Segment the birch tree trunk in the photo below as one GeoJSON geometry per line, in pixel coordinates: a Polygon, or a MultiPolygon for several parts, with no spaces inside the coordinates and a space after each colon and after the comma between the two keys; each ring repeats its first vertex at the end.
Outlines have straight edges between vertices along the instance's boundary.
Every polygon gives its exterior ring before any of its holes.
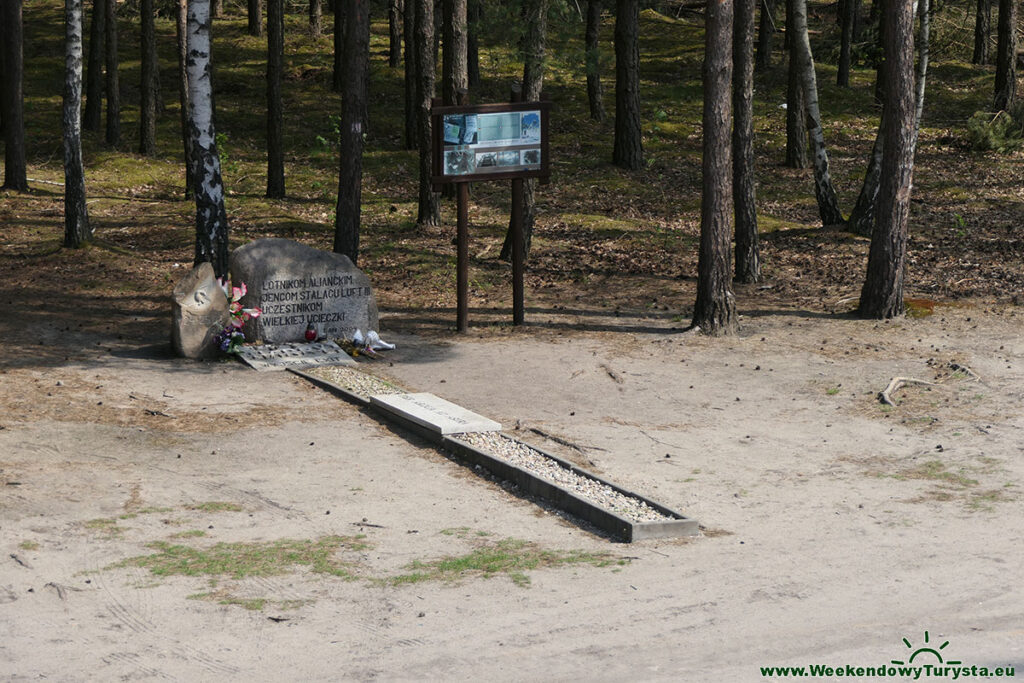
{"type": "Polygon", "coordinates": [[[83,37],[82,0],[65,0],[65,78],[63,96],[63,136],[65,183],[64,203],[65,221],[64,247],[80,248],[92,238],[92,232],[87,211],[81,145],[81,114],[83,55],[83,37]]]}
{"type": "Polygon", "coordinates": [[[176,36],[179,79],[180,120],[185,170],[185,199],[192,199],[194,192],[194,165],[193,142],[189,124],[189,99],[187,61],[187,0],[177,0],[176,15],[176,36]]]}
{"type": "Polygon", "coordinates": [[[367,103],[367,68],[369,56],[370,25],[368,0],[348,0],[347,5],[348,16],[346,22],[347,29],[345,59],[346,68],[342,99],[342,117],[340,127],[340,158],[339,183],[333,251],[348,256],[353,263],[357,263],[359,250],[361,201],[362,159],[364,143],[363,121],[366,117],[367,103]]]}
{"type": "Polygon", "coordinates": [[[733,71],[732,95],[733,113],[732,148],[733,191],[735,226],[735,280],[750,284],[759,281],[761,277],[760,269],[757,216],[756,212],[753,140],[753,93],[755,9],[757,0],[734,0],[733,71]]]}
{"type": "Polygon", "coordinates": [[[189,98],[189,127],[194,149],[194,193],[196,204],[196,233],[195,264],[210,261],[218,278],[226,278],[228,274],[228,225],[224,202],[224,193],[214,125],[211,41],[211,0],[189,0],[187,23],[187,62],[189,98]]]}
{"type": "Polygon", "coordinates": [[[706,11],[705,54],[703,69],[704,96],[703,122],[701,233],[699,252],[697,291],[693,322],[705,334],[718,335],[735,333],[738,328],[734,297],[730,287],[730,261],[729,254],[732,214],[730,125],[731,121],[731,105],[733,0],[709,0],[706,11]]]}
{"type": "Polygon", "coordinates": [[[819,209],[819,215],[824,226],[842,224],[846,222],[838,206],[838,202],[830,176],[828,155],[825,145],[818,99],[815,70],[810,45],[807,24],[806,0],[795,0],[793,15],[794,32],[792,39],[796,49],[799,70],[805,101],[805,110],[808,132],[811,142],[815,184],[815,193],[819,209]]]}
{"type": "Polygon", "coordinates": [[[862,317],[883,319],[902,315],[904,310],[903,291],[905,272],[907,233],[913,166],[915,117],[913,70],[913,0],[888,0],[886,4],[886,55],[884,133],[887,142],[882,164],[878,209],[869,252],[867,274],[862,290],[858,312],[862,317]]]}

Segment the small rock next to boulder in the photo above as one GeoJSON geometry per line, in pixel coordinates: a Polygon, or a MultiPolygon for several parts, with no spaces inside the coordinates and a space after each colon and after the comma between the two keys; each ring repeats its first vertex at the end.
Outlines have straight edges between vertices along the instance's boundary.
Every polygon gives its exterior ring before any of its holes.
{"type": "Polygon", "coordinates": [[[216,279],[212,265],[207,262],[195,267],[178,282],[173,291],[171,344],[176,354],[187,358],[202,359],[215,357],[219,350],[215,338],[229,323],[229,302],[222,288],[216,279]]]}

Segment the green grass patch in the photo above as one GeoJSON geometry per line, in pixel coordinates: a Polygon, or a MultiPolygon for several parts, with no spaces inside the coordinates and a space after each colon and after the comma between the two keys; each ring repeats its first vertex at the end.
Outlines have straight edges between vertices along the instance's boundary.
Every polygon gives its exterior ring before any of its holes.
{"type": "Polygon", "coordinates": [[[19,543],[18,547],[23,550],[27,551],[31,551],[38,550],[40,546],[36,541],[26,540],[19,543]]]}
{"type": "Polygon", "coordinates": [[[218,501],[207,502],[187,505],[186,509],[205,512],[240,512],[244,511],[243,507],[237,503],[218,501]]]}

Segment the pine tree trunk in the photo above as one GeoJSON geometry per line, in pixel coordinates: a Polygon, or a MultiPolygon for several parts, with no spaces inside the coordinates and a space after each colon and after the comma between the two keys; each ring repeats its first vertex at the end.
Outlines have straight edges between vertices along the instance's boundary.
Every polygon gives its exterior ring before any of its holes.
{"type": "Polygon", "coordinates": [[[332,90],[339,93],[343,90],[344,76],[344,65],[343,60],[345,49],[346,13],[345,0],[340,0],[335,3],[333,18],[333,61],[332,90]]]}
{"type": "Polygon", "coordinates": [[[787,99],[786,122],[787,138],[785,166],[792,168],[802,169],[808,167],[809,163],[807,148],[807,130],[806,126],[804,94],[801,78],[796,43],[793,39],[793,21],[794,5],[800,0],[786,0],[786,30],[785,34],[788,44],[787,99]]]}
{"type": "Polygon", "coordinates": [[[403,11],[404,49],[404,95],[405,131],[404,140],[406,150],[418,149],[417,124],[418,117],[417,90],[417,76],[418,72],[416,63],[417,51],[415,41],[415,15],[417,0],[405,0],[403,11]]]}
{"type": "Polygon", "coordinates": [[[599,40],[602,8],[602,0],[589,0],[587,4],[585,38],[587,90],[590,118],[600,122],[604,121],[606,115],[603,102],[603,89],[601,79],[601,65],[599,40]]]}
{"type": "Polygon", "coordinates": [[[224,11],[223,0],[213,0],[211,12],[211,17],[213,18],[220,17],[224,16],[224,11]]]}
{"type": "Polygon", "coordinates": [[[157,56],[154,32],[153,0],[141,0],[140,7],[141,41],[140,130],[139,154],[146,156],[152,156],[156,154],[157,80],[158,76],[157,56]]]}
{"type": "Polygon", "coordinates": [[[761,0],[760,4],[761,8],[759,20],[755,66],[755,70],[759,72],[769,69],[771,65],[772,40],[776,30],[774,22],[774,10],[775,4],[774,0],[761,0]]]}
{"type": "Polygon", "coordinates": [[[733,0],[735,14],[733,30],[733,70],[732,99],[734,119],[732,137],[733,192],[735,223],[735,277],[738,282],[751,283],[761,280],[760,268],[757,219],[755,196],[755,180],[753,142],[754,135],[753,124],[754,21],[757,0],[733,0]]]}
{"type": "Polygon", "coordinates": [[[915,93],[913,78],[913,0],[886,0],[886,90],[884,120],[886,147],[882,165],[878,209],[869,252],[867,274],[862,290],[858,312],[862,317],[883,319],[902,315],[904,309],[903,292],[914,147],[915,93]]]}
{"type": "Polygon", "coordinates": [[[322,34],[322,11],[321,0],[309,0],[309,31],[310,37],[314,40],[319,40],[322,34]]]}
{"type": "Polygon", "coordinates": [[[24,192],[28,190],[24,121],[23,90],[23,33],[21,0],[4,0],[0,5],[0,35],[4,39],[0,46],[2,51],[3,91],[0,95],[0,104],[3,108],[5,152],[4,177],[3,188],[24,192]]]}
{"type": "Polygon", "coordinates": [[[250,36],[259,37],[263,36],[262,19],[262,0],[247,0],[247,31],[250,36]]]}
{"type": "Polygon", "coordinates": [[[419,152],[419,191],[417,221],[418,225],[440,225],[439,198],[433,190],[431,178],[431,149],[432,145],[430,113],[435,90],[435,71],[434,10],[433,0],[415,0],[416,90],[417,120],[417,140],[419,152]]]}
{"type": "Polygon", "coordinates": [[[81,144],[81,115],[83,52],[83,35],[82,0],[65,0],[65,78],[63,96],[63,136],[65,183],[64,205],[65,219],[64,247],[80,248],[92,238],[92,232],[87,212],[81,144]]]}
{"type": "Polygon", "coordinates": [[[349,257],[353,263],[357,263],[359,248],[361,201],[362,159],[364,143],[363,122],[366,117],[367,101],[367,68],[369,57],[370,24],[368,0],[348,0],[347,34],[345,60],[347,67],[343,92],[342,117],[340,127],[340,167],[334,243],[333,250],[349,257]]]}
{"type": "Polygon", "coordinates": [[[730,135],[731,126],[732,36],[734,10],[732,0],[710,0],[706,8],[705,55],[703,70],[704,99],[703,122],[701,229],[698,265],[697,292],[693,322],[703,333],[712,335],[733,334],[738,329],[734,297],[730,288],[730,244],[732,208],[731,178],[732,174],[730,135]]]}
{"type": "Polygon", "coordinates": [[[467,25],[466,0],[443,0],[444,19],[443,24],[442,81],[442,97],[445,104],[456,104],[459,91],[468,89],[467,40],[467,25]]]}
{"type": "Polygon", "coordinates": [[[107,103],[105,140],[108,145],[117,146],[120,141],[120,105],[118,43],[118,33],[116,11],[116,0],[107,0],[105,32],[106,64],[106,93],[107,103]]]}
{"type": "Polygon", "coordinates": [[[841,13],[841,32],[840,51],[837,75],[837,86],[842,87],[849,87],[854,22],[855,4],[854,0],[844,0],[840,3],[841,13]]]}
{"type": "Polygon", "coordinates": [[[194,193],[196,205],[196,243],[194,263],[210,262],[218,278],[226,278],[228,274],[228,225],[224,202],[224,194],[214,124],[212,73],[210,0],[189,0],[187,24],[187,58],[189,97],[189,127],[194,149],[194,193]]]}
{"type": "Polygon", "coordinates": [[[103,71],[106,0],[93,0],[93,6],[89,45],[86,94],[86,103],[83,119],[83,129],[99,134],[102,126],[103,94],[104,76],[103,71]]]}
{"type": "Polygon", "coordinates": [[[996,111],[1009,110],[1016,100],[1016,23],[1017,8],[1015,0],[999,0],[999,10],[997,31],[998,35],[997,44],[994,105],[996,111]]]}
{"type": "Polygon", "coordinates": [[[186,63],[187,57],[186,33],[187,29],[187,0],[177,0],[176,15],[176,30],[179,85],[180,118],[185,170],[185,199],[192,199],[194,194],[194,164],[193,145],[189,122],[189,116],[190,106],[189,102],[188,75],[186,63]]]}
{"type": "Polygon", "coordinates": [[[469,88],[473,90],[479,90],[481,82],[479,59],[479,26],[481,15],[481,0],[468,0],[467,7],[467,27],[468,31],[467,44],[467,65],[469,88]]]}
{"type": "Polygon", "coordinates": [[[974,36],[974,46],[972,58],[972,63],[982,65],[989,63],[989,44],[991,28],[991,0],[977,0],[976,9],[976,16],[974,36]]]}
{"type": "Polygon", "coordinates": [[[282,81],[284,42],[284,0],[267,0],[267,30],[268,42],[267,77],[267,152],[268,164],[266,197],[271,198],[284,198],[286,193],[285,188],[284,156],[283,147],[283,111],[281,85],[282,81]]]}
{"type": "Polygon", "coordinates": [[[401,22],[402,0],[388,0],[389,45],[389,67],[394,68],[398,68],[401,60],[401,46],[402,42],[401,31],[401,22]]]}
{"type": "Polygon", "coordinates": [[[616,113],[613,149],[613,164],[629,170],[637,170],[643,167],[642,133],[640,115],[639,70],[639,0],[617,0],[617,10],[614,37],[616,60],[616,113]]]}
{"type": "Polygon", "coordinates": [[[797,51],[797,56],[805,100],[805,110],[808,132],[812,146],[812,158],[815,181],[815,193],[819,209],[819,215],[824,226],[842,224],[846,222],[838,206],[838,201],[831,180],[829,170],[829,162],[824,140],[817,94],[816,78],[807,27],[806,0],[796,0],[793,13],[794,27],[793,41],[797,51]]]}

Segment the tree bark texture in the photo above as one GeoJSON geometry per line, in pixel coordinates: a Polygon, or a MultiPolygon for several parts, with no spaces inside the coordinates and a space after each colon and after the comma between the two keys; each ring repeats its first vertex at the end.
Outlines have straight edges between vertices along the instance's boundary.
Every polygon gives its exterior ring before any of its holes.
{"type": "Polygon", "coordinates": [[[405,0],[403,11],[404,49],[404,83],[405,95],[404,99],[405,127],[404,141],[406,150],[418,149],[417,132],[418,106],[416,97],[417,89],[417,79],[415,22],[416,0],[405,0]]]}
{"type": "Polygon", "coordinates": [[[617,11],[614,35],[616,62],[616,112],[613,149],[613,164],[629,170],[636,170],[643,167],[642,133],[640,114],[639,73],[639,0],[617,0],[617,11]]]}
{"type": "Polygon", "coordinates": [[[282,80],[284,45],[284,0],[267,0],[267,25],[268,47],[267,72],[267,152],[268,164],[266,197],[271,198],[285,198],[285,184],[283,138],[283,110],[281,86],[282,80]]]}
{"type": "Polygon", "coordinates": [[[213,0],[211,11],[211,16],[212,18],[224,16],[223,0],[213,0]]]}
{"type": "Polygon", "coordinates": [[[389,67],[394,68],[398,68],[401,61],[401,47],[402,43],[401,28],[402,0],[388,0],[389,45],[389,67]]]}
{"type": "Polygon", "coordinates": [[[793,39],[793,21],[794,5],[801,0],[786,0],[786,33],[789,59],[787,74],[787,107],[786,122],[787,138],[785,166],[800,169],[809,167],[807,148],[807,128],[804,114],[805,106],[803,89],[799,66],[796,43],[793,39]]]}
{"type": "Polygon", "coordinates": [[[585,50],[587,89],[590,118],[599,122],[604,121],[606,115],[603,102],[603,89],[601,79],[601,65],[599,40],[603,0],[589,0],[587,4],[585,31],[585,50]]]}
{"type": "Polygon", "coordinates": [[[364,142],[363,122],[366,116],[367,102],[367,67],[369,59],[370,22],[368,0],[350,0],[346,3],[348,12],[345,60],[347,67],[343,91],[342,117],[340,127],[340,166],[334,242],[333,251],[348,256],[355,264],[358,259],[360,229],[362,162],[364,142]]]}
{"type": "Polygon", "coordinates": [[[828,156],[825,145],[818,101],[815,70],[810,45],[807,25],[806,0],[795,0],[793,13],[794,27],[793,42],[797,51],[797,63],[799,68],[805,101],[805,110],[808,132],[811,142],[815,184],[815,192],[822,224],[826,226],[846,223],[838,205],[838,201],[830,177],[828,156]]]}
{"type": "Polygon", "coordinates": [[[156,129],[158,78],[158,64],[154,31],[153,0],[140,0],[141,60],[140,109],[140,131],[139,154],[153,157],[156,153],[156,129]]]}
{"type": "Polygon", "coordinates": [[[755,64],[755,70],[759,72],[769,69],[772,61],[771,56],[773,38],[776,30],[774,19],[775,0],[761,0],[755,64]]]}
{"type": "Polygon", "coordinates": [[[839,4],[841,13],[840,17],[841,32],[840,51],[837,74],[837,86],[842,87],[849,87],[854,23],[855,5],[854,0],[843,0],[839,4]]]}
{"type": "Polygon", "coordinates": [[[467,67],[469,87],[472,90],[479,90],[481,83],[479,56],[479,30],[481,15],[481,0],[467,0],[467,67]]]}
{"type": "Polygon", "coordinates": [[[313,40],[318,40],[322,34],[322,7],[321,0],[309,0],[309,34],[313,40]]]}
{"type": "Polygon", "coordinates": [[[430,114],[435,87],[434,10],[433,0],[415,0],[416,92],[417,126],[417,140],[419,152],[419,187],[417,221],[418,225],[440,225],[439,197],[433,190],[431,179],[431,123],[430,114]]]}
{"type": "Polygon", "coordinates": [[[341,0],[336,2],[333,14],[333,58],[332,91],[341,92],[343,88],[344,78],[344,65],[343,60],[345,49],[346,11],[345,2],[341,0]]]}
{"type": "MultiPolygon", "coordinates": [[[[522,43],[522,50],[524,66],[520,96],[521,101],[536,101],[541,98],[546,61],[547,18],[549,5],[549,0],[528,0],[524,5],[525,32],[522,43]]],[[[523,260],[528,256],[532,243],[532,234],[536,217],[536,202],[535,195],[537,184],[536,179],[525,179],[522,184],[522,201],[520,209],[523,240],[523,260]]],[[[511,215],[509,224],[499,257],[504,260],[512,260],[513,252],[513,218],[511,215]]]]}
{"type": "Polygon", "coordinates": [[[3,75],[0,101],[3,111],[5,151],[3,188],[23,192],[28,190],[24,121],[23,92],[23,45],[22,0],[4,0],[0,5],[0,28],[3,75]]]}
{"type": "Polygon", "coordinates": [[[733,0],[709,0],[706,11],[705,56],[703,68],[704,99],[703,114],[701,235],[699,251],[697,291],[693,322],[705,334],[718,335],[735,333],[738,328],[734,297],[730,287],[730,245],[732,209],[731,177],[732,173],[730,136],[731,108],[733,0]]]}
{"type": "Polygon", "coordinates": [[[63,139],[65,180],[64,191],[64,247],[80,248],[92,238],[92,232],[87,212],[81,144],[81,113],[83,58],[83,35],[82,0],[65,0],[65,77],[63,95],[63,139]]]}
{"type": "Polygon", "coordinates": [[[1015,0],[999,0],[999,10],[997,32],[997,44],[994,105],[996,111],[1009,110],[1016,100],[1016,24],[1017,8],[1015,0]]]}
{"type": "Polygon", "coordinates": [[[753,106],[754,40],[756,0],[734,0],[732,105],[733,109],[732,152],[735,229],[735,280],[745,283],[752,283],[761,280],[755,193],[753,106]]]}
{"type": "Polygon", "coordinates": [[[891,318],[902,314],[904,309],[903,295],[907,234],[913,166],[915,115],[913,64],[913,0],[888,0],[886,4],[886,102],[883,116],[886,151],[883,157],[877,215],[869,252],[867,274],[860,297],[859,315],[870,318],[891,318]]]}
{"type": "Polygon", "coordinates": [[[468,90],[467,40],[467,13],[466,0],[443,0],[442,6],[444,14],[443,27],[442,76],[442,96],[444,104],[456,104],[459,90],[468,90]]]}
{"type": "Polygon", "coordinates": [[[107,106],[106,117],[105,140],[108,145],[115,146],[120,143],[120,105],[118,43],[118,33],[116,11],[116,0],[107,0],[105,31],[106,77],[106,100],[107,106]]]}
{"type": "Polygon", "coordinates": [[[189,125],[189,99],[187,63],[187,0],[177,0],[176,15],[176,29],[178,68],[179,76],[178,81],[179,89],[180,119],[185,170],[185,199],[192,199],[194,192],[194,158],[192,144],[192,137],[189,125]]]}
{"type": "Polygon", "coordinates": [[[93,0],[92,19],[90,29],[86,93],[86,103],[83,119],[83,126],[85,130],[99,133],[102,126],[103,92],[104,80],[103,70],[105,53],[104,48],[106,0],[93,0]]]}
{"type": "Polygon", "coordinates": [[[972,57],[972,63],[982,65],[989,63],[989,52],[991,25],[991,0],[977,0],[976,7],[976,17],[974,35],[974,45],[972,57]]]}
{"type": "Polygon", "coordinates": [[[250,36],[259,37],[263,36],[262,19],[262,0],[247,0],[247,31],[250,36]]]}
{"type": "Polygon", "coordinates": [[[196,243],[194,263],[210,262],[218,278],[226,278],[228,274],[228,226],[224,200],[224,192],[214,124],[211,41],[211,0],[189,0],[187,23],[187,59],[189,98],[189,126],[194,152],[194,193],[196,205],[196,243]]]}

